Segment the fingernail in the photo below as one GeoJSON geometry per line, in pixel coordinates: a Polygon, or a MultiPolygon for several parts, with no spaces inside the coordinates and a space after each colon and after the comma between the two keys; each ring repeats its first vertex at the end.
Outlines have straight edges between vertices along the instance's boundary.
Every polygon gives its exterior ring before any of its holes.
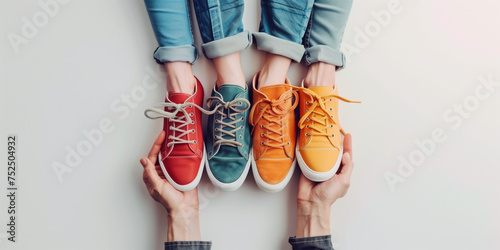
{"type": "Polygon", "coordinates": [[[348,152],[344,153],[345,157],[349,160],[351,159],[350,153],[346,153],[348,152]]]}
{"type": "Polygon", "coordinates": [[[142,158],[141,158],[140,162],[143,166],[144,167],[145,167],[147,163],[146,159],[142,158]]]}

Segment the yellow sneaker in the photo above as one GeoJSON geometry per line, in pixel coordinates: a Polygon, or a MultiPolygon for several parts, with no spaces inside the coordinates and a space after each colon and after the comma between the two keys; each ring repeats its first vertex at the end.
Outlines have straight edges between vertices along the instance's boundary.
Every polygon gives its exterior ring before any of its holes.
{"type": "Polygon", "coordinates": [[[300,88],[299,93],[300,99],[299,103],[301,120],[300,118],[298,125],[300,132],[296,148],[297,160],[303,174],[309,179],[316,182],[321,182],[330,179],[337,171],[340,165],[343,151],[341,135],[339,134],[344,133],[340,126],[338,115],[338,101],[354,102],[338,96],[338,89],[328,86],[315,86],[317,87],[300,88]]]}

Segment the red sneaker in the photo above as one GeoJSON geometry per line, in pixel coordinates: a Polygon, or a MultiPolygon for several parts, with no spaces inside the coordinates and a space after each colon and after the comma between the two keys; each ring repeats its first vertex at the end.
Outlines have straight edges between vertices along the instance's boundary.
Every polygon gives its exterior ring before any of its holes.
{"type": "Polygon", "coordinates": [[[164,125],[163,129],[166,133],[166,137],[158,156],[159,164],[167,180],[177,189],[181,191],[188,191],[194,189],[198,184],[201,178],[206,157],[202,132],[202,109],[204,94],[203,87],[197,78],[197,83],[194,94],[175,93],[167,94],[165,103],[159,104],[165,109],[153,108],[145,110],[145,115],[150,119],[164,118],[164,125]],[[156,113],[156,115],[151,115],[148,113],[156,113]]]}

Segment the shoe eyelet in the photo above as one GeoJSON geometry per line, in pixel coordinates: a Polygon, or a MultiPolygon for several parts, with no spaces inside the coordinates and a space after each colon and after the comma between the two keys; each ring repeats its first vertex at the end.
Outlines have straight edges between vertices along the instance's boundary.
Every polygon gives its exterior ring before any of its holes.
{"type": "Polygon", "coordinates": [[[308,137],[308,133],[305,133],[305,137],[308,137]]]}
{"type": "Polygon", "coordinates": [[[192,119],[191,124],[195,124],[195,121],[193,120],[192,119]]]}
{"type": "Polygon", "coordinates": [[[243,139],[243,135],[239,135],[240,140],[242,137],[243,139]]]}
{"type": "Polygon", "coordinates": [[[193,129],[192,128],[191,133],[195,133],[195,130],[193,129]]]}
{"type": "Polygon", "coordinates": [[[192,142],[195,144],[197,144],[197,141],[195,140],[192,142]]]}
{"type": "Polygon", "coordinates": [[[332,102],[332,98],[328,99],[331,101],[329,102],[332,102]]]}
{"type": "Polygon", "coordinates": [[[240,129],[243,129],[245,127],[242,125],[241,124],[240,129]]]}
{"type": "Polygon", "coordinates": [[[306,118],[306,121],[310,121],[310,118],[306,118]]]}
{"type": "Polygon", "coordinates": [[[290,146],[290,142],[287,142],[287,146],[290,146]]]}
{"type": "Polygon", "coordinates": [[[333,118],[333,115],[330,115],[331,118],[333,118]]]}
{"type": "Polygon", "coordinates": [[[214,133],[213,138],[216,139],[216,135],[214,133]]]}
{"type": "Polygon", "coordinates": [[[264,133],[261,133],[261,137],[264,137],[264,133]]]}
{"type": "Polygon", "coordinates": [[[328,109],[331,111],[334,109],[330,108],[328,109]]]}
{"type": "Polygon", "coordinates": [[[332,128],[335,126],[331,125],[329,126],[332,128]]]}
{"type": "Polygon", "coordinates": [[[309,102],[307,101],[304,103],[307,105],[309,105],[309,102]]]}
{"type": "Polygon", "coordinates": [[[333,137],[336,135],[332,134],[332,138],[333,137]]]}
{"type": "Polygon", "coordinates": [[[306,128],[309,128],[309,125],[306,125],[306,128]]]}
{"type": "Polygon", "coordinates": [[[264,128],[264,125],[262,124],[259,126],[262,128],[264,128]]]}
{"type": "Polygon", "coordinates": [[[262,143],[259,145],[264,146],[264,142],[260,142],[262,143]]]}
{"type": "Polygon", "coordinates": [[[192,117],[194,116],[194,113],[192,113],[188,114],[192,117]]]}
{"type": "Polygon", "coordinates": [[[307,113],[309,109],[306,109],[306,111],[307,113]]]}

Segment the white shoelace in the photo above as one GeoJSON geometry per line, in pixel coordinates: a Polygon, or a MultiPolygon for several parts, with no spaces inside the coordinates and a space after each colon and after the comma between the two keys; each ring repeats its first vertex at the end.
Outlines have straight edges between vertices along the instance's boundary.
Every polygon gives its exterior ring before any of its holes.
{"type": "Polygon", "coordinates": [[[186,140],[181,138],[185,136],[190,133],[195,133],[195,129],[187,130],[187,126],[190,124],[194,124],[194,120],[190,118],[195,115],[193,112],[189,113],[186,110],[187,107],[194,107],[198,109],[202,112],[208,115],[212,114],[216,111],[208,111],[197,105],[193,103],[185,103],[181,104],[171,103],[161,103],[157,106],[165,107],[169,110],[173,110],[172,113],[159,108],[152,108],[146,109],[144,113],[146,117],[152,119],[167,118],[171,122],[180,124],[178,127],[170,126],[169,129],[176,132],[181,133],[175,136],[171,134],[168,138],[171,142],[167,143],[167,148],[175,144],[196,143],[198,142],[195,140],[186,140]],[[181,115],[177,115],[180,111],[181,115]],[[150,115],[151,112],[154,115],[150,115]]]}
{"type": "Polygon", "coordinates": [[[236,123],[244,120],[244,116],[239,119],[236,119],[236,116],[244,112],[249,109],[251,105],[249,101],[243,98],[237,98],[232,101],[228,102],[224,102],[221,98],[217,97],[211,97],[207,99],[207,105],[210,109],[215,101],[220,102],[209,112],[215,112],[219,115],[221,115],[221,119],[216,119],[215,122],[221,124],[221,128],[216,128],[214,132],[220,132],[221,136],[215,134],[215,139],[214,146],[219,145],[226,145],[234,147],[239,146],[243,146],[243,144],[236,141],[236,132],[245,127],[242,125],[236,128],[236,123]],[[229,122],[223,122],[228,116],[223,112],[225,110],[229,110],[229,118],[232,120],[229,122]],[[243,102],[247,104],[246,108],[240,109],[238,108],[243,106],[243,102]],[[224,127],[232,128],[232,130],[223,130],[224,127]],[[231,138],[226,140],[223,136],[230,136],[231,138]],[[223,106],[224,110],[219,110],[223,106]]]}

